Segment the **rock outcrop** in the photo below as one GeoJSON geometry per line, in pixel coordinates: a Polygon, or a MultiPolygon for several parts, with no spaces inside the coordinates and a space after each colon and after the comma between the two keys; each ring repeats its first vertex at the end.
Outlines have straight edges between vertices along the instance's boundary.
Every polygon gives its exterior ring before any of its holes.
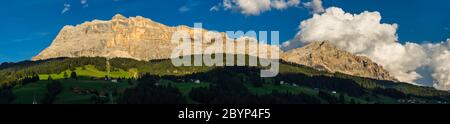
{"type": "Polygon", "coordinates": [[[355,56],[348,52],[339,49],[334,46],[328,42],[313,42],[303,47],[295,49],[288,51],[281,55],[282,59],[288,62],[309,66],[320,70],[332,72],[339,72],[351,75],[370,78],[384,80],[395,80],[383,67],[372,61],[366,57],[362,56],[355,56]]]}
{"type": "MultiPolygon", "coordinates": [[[[212,35],[220,35],[224,38],[227,38],[225,33],[207,33],[207,30],[201,29],[196,29],[186,26],[180,26],[172,27],[161,24],[140,16],[127,18],[119,14],[113,17],[112,20],[108,21],[95,20],[91,22],[86,22],[76,26],[65,26],[60,32],[49,47],[44,50],[38,55],[32,58],[32,60],[42,60],[61,57],[101,57],[114,58],[118,57],[125,58],[130,58],[140,60],[144,60],[167,59],[171,57],[172,51],[181,44],[171,43],[172,35],[174,32],[182,30],[187,32],[192,38],[191,40],[195,40],[199,36],[194,36],[194,31],[196,30],[203,33],[203,39],[206,39],[212,35]]],[[[277,47],[255,42],[255,40],[248,39],[248,47],[244,53],[247,54],[253,52],[261,45],[268,47],[272,50],[282,51],[277,47]]],[[[210,47],[224,47],[213,43],[214,39],[210,41],[202,42],[203,49],[210,47]]],[[[191,54],[199,54],[193,52],[191,54]]]]}
{"type": "MultiPolygon", "coordinates": [[[[178,43],[171,43],[172,35],[177,31],[186,31],[192,37],[191,41],[200,38],[206,40],[200,44],[204,51],[200,53],[193,52],[190,54],[212,54],[209,50],[226,49],[224,44],[218,44],[214,38],[209,38],[216,36],[222,37],[223,40],[230,39],[225,33],[211,33],[204,29],[196,29],[186,26],[178,26],[172,27],[161,24],[140,16],[127,18],[119,14],[108,21],[96,20],[78,25],[74,26],[65,26],[60,32],[49,47],[44,50],[31,60],[43,60],[52,58],[67,57],[83,57],[130,58],[138,60],[144,60],[167,59],[171,58],[173,50],[180,47],[178,43]],[[202,32],[201,37],[194,35],[196,31],[202,32]],[[214,40],[207,41],[206,39],[214,39],[214,40]]],[[[246,54],[263,58],[267,58],[263,56],[258,56],[258,48],[267,46],[269,53],[266,54],[270,57],[273,50],[278,52],[283,60],[294,63],[313,67],[317,69],[332,72],[339,72],[352,75],[377,79],[386,80],[395,80],[389,73],[380,66],[364,56],[355,56],[347,52],[338,49],[327,42],[315,42],[300,48],[289,51],[284,53],[276,46],[259,43],[254,39],[244,37],[236,40],[240,41],[246,41],[246,46],[245,51],[237,50],[235,45],[233,52],[225,51],[222,53],[235,54],[246,54]]]]}

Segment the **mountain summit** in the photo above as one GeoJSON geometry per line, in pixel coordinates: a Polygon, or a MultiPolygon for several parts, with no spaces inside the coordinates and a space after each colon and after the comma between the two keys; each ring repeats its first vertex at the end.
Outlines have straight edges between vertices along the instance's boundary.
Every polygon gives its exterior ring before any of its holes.
{"type": "MultiPolygon", "coordinates": [[[[122,58],[130,58],[138,60],[144,60],[167,59],[171,57],[172,50],[176,48],[179,44],[175,44],[171,42],[172,34],[177,31],[183,30],[189,33],[193,40],[198,37],[193,36],[194,30],[198,30],[203,33],[203,38],[215,35],[215,36],[219,35],[225,38],[225,33],[206,33],[208,30],[192,28],[184,25],[180,26],[172,27],[161,24],[140,16],[128,18],[122,15],[118,14],[108,21],[95,20],[74,26],[65,26],[54,40],[51,45],[36,56],[31,59],[34,60],[42,60],[61,57],[93,57],[122,58]]],[[[249,41],[248,46],[245,53],[249,53],[259,45],[263,45],[267,46],[271,49],[281,51],[278,47],[249,41]]],[[[203,42],[203,48],[216,45],[212,39],[211,41],[203,42]]]]}
{"type": "Polygon", "coordinates": [[[141,17],[140,16],[136,17],[127,18],[117,13],[110,21],[95,20],[91,22],[86,22],[76,26],[65,26],[60,32],[49,47],[44,50],[38,55],[32,58],[32,60],[40,60],[61,57],[78,57],[82,56],[91,57],[116,57],[131,58],[140,60],[161,59],[165,58],[170,55],[170,50],[162,50],[175,47],[170,41],[172,32],[176,31],[178,27],[169,27],[159,23],[153,22],[152,20],[141,17]]]}
{"type": "MultiPolygon", "coordinates": [[[[167,59],[171,57],[172,51],[180,44],[175,44],[171,42],[172,34],[177,31],[183,30],[189,33],[193,40],[199,37],[193,36],[195,30],[200,30],[203,34],[203,39],[212,35],[218,35],[224,38],[227,38],[225,33],[211,34],[203,29],[191,28],[187,26],[180,26],[172,27],[161,24],[140,16],[128,18],[122,15],[118,14],[108,21],[95,20],[74,26],[65,26],[54,40],[51,45],[36,56],[31,60],[42,60],[61,57],[95,57],[118,58],[130,58],[138,60],[144,60],[167,59]]],[[[257,49],[262,45],[266,46],[271,50],[278,50],[283,60],[294,63],[313,67],[317,69],[332,72],[339,72],[352,75],[385,80],[395,80],[390,74],[380,66],[364,56],[356,56],[335,47],[328,42],[313,42],[301,48],[294,49],[284,53],[276,46],[258,43],[256,40],[246,40],[247,46],[245,51],[235,51],[241,54],[257,55],[257,49]]],[[[202,43],[203,48],[208,47],[215,49],[222,46],[215,46],[214,40],[202,43]]]]}
{"type": "Polygon", "coordinates": [[[371,61],[370,59],[363,56],[355,56],[348,52],[338,49],[330,43],[325,41],[323,42],[313,42],[306,45],[306,46],[288,51],[281,55],[281,58],[286,61],[294,63],[308,66],[313,67],[319,70],[327,71],[332,72],[339,72],[347,74],[352,75],[370,78],[384,80],[395,80],[383,67],[371,61]]]}

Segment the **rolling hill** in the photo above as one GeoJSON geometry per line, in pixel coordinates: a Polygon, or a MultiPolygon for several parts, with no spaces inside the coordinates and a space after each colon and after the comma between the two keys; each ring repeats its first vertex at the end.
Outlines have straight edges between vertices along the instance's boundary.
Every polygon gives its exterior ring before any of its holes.
{"type": "MultiPolygon", "coordinates": [[[[148,103],[141,101],[136,102],[126,98],[138,94],[139,88],[147,87],[146,83],[151,82],[152,85],[168,88],[173,87],[181,94],[184,103],[197,104],[206,103],[196,97],[208,98],[208,96],[191,95],[197,92],[205,92],[220,91],[221,87],[233,87],[230,91],[242,89],[234,95],[241,95],[246,94],[251,101],[241,101],[224,97],[219,97],[210,101],[229,103],[252,103],[256,104],[263,103],[285,104],[304,103],[312,104],[317,103],[327,104],[332,103],[355,103],[367,104],[384,103],[388,104],[397,103],[447,103],[450,99],[450,93],[443,91],[435,90],[434,88],[417,86],[411,84],[353,76],[341,73],[332,73],[324,71],[319,71],[310,67],[282,61],[280,67],[280,74],[273,78],[260,78],[258,67],[243,66],[239,67],[209,67],[205,66],[195,67],[174,67],[170,60],[141,61],[123,58],[117,58],[113,59],[81,57],[82,58],[62,58],[14,63],[6,63],[1,65],[0,75],[5,78],[1,79],[3,90],[11,90],[15,97],[11,103],[31,104],[34,100],[43,98],[47,91],[48,84],[58,80],[62,85],[62,91],[55,98],[54,104],[71,104],[82,103],[86,104],[101,103],[148,103]],[[232,83],[219,87],[221,80],[233,80],[240,83],[232,83]],[[27,81],[26,79],[38,75],[39,80],[27,81]],[[79,90],[84,91],[92,90],[96,93],[79,93],[79,90]],[[72,71],[78,75],[76,79],[71,78],[72,71]],[[148,77],[153,77],[151,81],[143,80],[148,77]],[[340,97],[345,102],[337,102],[340,97]]],[[[220,96],[220,92],[214,92],[210,95],[216,94],[220,96]]],[[[151,96],[139,96],[145,98],[152,97],[151,96]]],[[[170,103],[174,101],[166,101],[170,103]]]]}
{"type": "Polygon", "coordinates": [[[450,99],[450,92],[440,91],[430,87],[425,87],[399,82],[380,65],[363,56],[353,55],[334,46],[328,42],[314,42],[299,48],[284,52],[277,46],[259,42],[252,38],[246,37],[231,38],[224,33],[210,32],[204,29],[181,26],[170,27],[140,16],[127,18],[119,14],[106,21],[96,20],[73,26],[65,26],[49,46],[29,61],[14,63],[1,63],[0,68],[0,103],[48,103],[80,103],[113,104],[120,103],[129,104],[152,103],[163,104],[167,103],[214,104],[222,104],[227,103],[236,104],[349,104],[362,103],[366,104],[385,103],[448,103],[450,99]],[[185,66],[177,67],[170,61],[172,50],[177,49],[183,43],[173,43],[171,37],[174,33],[182,30],[191,38],[181,39],[195,41],[205,39],[202,43],[193,45],[203,48],[200,53],[189,50],[189,53],[180,56],[196,58],[200,55],[209,55],[220,52],[224,55],[245,55],[245,58],[262,58],[266,59],[280,53],[281,58],[276,58],[280,63],[279,73],[276,77],[266,78],[260,78],[260,70],[268,68],[264,66],[251,67],[246,60],[247,66],[185,66]],[[236,50],[226,51],[209,51],[205,48],[216,50],[224,48],[224,44],[235,42],[245,43],[245,49],[238,49],[238,43],[231,46],[236,50]],[[259,52],[261,47],[268,47],[267,56],[259,52]],[[223,43],[217,42],[216,38],[223,38],[228,39],[223,43]],[[196,35],[198,31],[202,35],[196,35]]]}

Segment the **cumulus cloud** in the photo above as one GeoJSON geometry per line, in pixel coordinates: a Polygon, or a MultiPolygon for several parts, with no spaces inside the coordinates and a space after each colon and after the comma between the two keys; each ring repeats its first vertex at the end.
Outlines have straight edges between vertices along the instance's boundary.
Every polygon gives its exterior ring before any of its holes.
{"type": "Polygon", "coordinates": [[[311,12],[313,13],[321,13],[325,11],[325,10],[322,4],[322,0],[312,0],[312,1],[305,3],[304,4],[305,7],[313,11],[311,12]]]}
{"type": "Polygon", "coordinates": [[[298,6],[300,4],[300,0],[287,0],[289,1],[281,0],[273,0],[271,4],[272,7],[280,10],[285,9],[287,9],[289,7],[298,6]]]}
{"type": "Polygon", "coordinates": [[[64,7],[62,11],[61,10],[61,14],[63,14],[70,10],[71,5],[69,4],[64,4],[64,7]]]}
{"type": "Polygon", "coordinates": [[[267,11],[271,9],[271,0],[235,0],[236,5],[238,6],[241,11],[242,14],[249,15],[258,15],[262,12],[267,11]]]}
{"type": "Polygon", "coordinates": [[[428,62],[429,61],[429,67],[432,76],[434,80],[433,85],[433,87],[440,88],[438,89],[450,90],[450,39],[447,39],[447,41],[436,44],[430,44],[432,43],[425,44],[423,45],[425,49],[430,55],[428,62]]]}
{"type": "Polygon", "coordinates": [[[286,2],[282,0],[276,0],[271,3],[274,8],[279,9],[286,9],[288,6],[286,2]]]}
{"type": "Polygon", "coordinates": [[[216,11],[223,7],[224,10],[233,10],[240,11],[242,14],[250,16],[251,15],[258,15],[262,13],[263,12],[269,11],[273,8],[279,10],[287,9],[289,7],[295,7],[299,5],[300,4],[300,0],[223,0],[223,2],[211,8],[210,11],[216,11]]]}
{"type": "Polygon", "coordinates": [[[447,50],[436,57],[431,65],[431,66],[433,69],[434,73],[432,73],[433,78],[437,81],[433,84],[434,87],[445,90],[450,90],[450,52],[447,50]]]}
{"type": "Polygon", "coordinates": [[[448,40],[447,43],[435,44],[420,44],[407,42],[404,44],[398,43],[397,32],[398,24],[391,24],[381,23],[381,14],[378,12],[370,12],[366,11],[359,14],[355,14],[347,13],[340,8],[332,7],[325,10],[323,14],[314,14],[312,18],[302,21],[299,27],[300,29],[295,38],[290,41],[283,44],[284,49],[291,49],[311,42],[322,41],[329,41],[337,47],[354,54],[359,55],[366,56],[381,65],[400,81],[405,82],[413,83],[417,84],[417,80],[422,78],[425,74],[418,74],[417,69],[425,67],[430,68],[431,73],[434,81],[434,88],[445,90],[450,90],[450,81],[449,77],[450,73],[450,60],[448,40]]]}

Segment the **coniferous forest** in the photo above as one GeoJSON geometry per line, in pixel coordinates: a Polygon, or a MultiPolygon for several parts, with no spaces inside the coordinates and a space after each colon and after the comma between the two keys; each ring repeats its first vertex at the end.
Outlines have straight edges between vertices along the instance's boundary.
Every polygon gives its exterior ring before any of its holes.
{"type": "Polygon", "coordinates": [[[399,104],[434,104],[438,103],[445,104],[450,100],[450,93],[443,91],[439,91],[429,87],[423,87],[397,82],[376,80],[337,73],[327,73],[303,66],[285,62],[281,63],[279,76],[271,78],[260,78],[260,67],[237,66],[231,67],[174,67],[169,60],[141,61],[120,58],[112,59],[82,57],[84,58],[62,58],[32,62],[28,61],[16,63],[4,63],[0,65],[1,88],[0,95],[0,104],[11,104],[15,103],[22,104],[75,104],[79,103],[90,104],[399,104]]]}

